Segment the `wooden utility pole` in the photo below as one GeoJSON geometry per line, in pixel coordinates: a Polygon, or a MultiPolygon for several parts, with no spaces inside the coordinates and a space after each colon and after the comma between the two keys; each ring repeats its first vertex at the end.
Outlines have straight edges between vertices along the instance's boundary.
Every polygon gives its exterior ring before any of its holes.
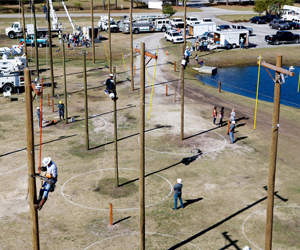
{"type": "Polygon", "coordinates": [[[118,166],[118,155],[117,138],[117,102],[116,81],[116,67],[113,68],[114,79],[115,91],[116,95],[113,101],[114,101],[114,139],[115,157],[115,182],[116,180],[115,186],[118,187],[119,187],[119,183],[118,166]]]}
{"type": "Polygon", "coordinates": [[[31,225],[32,245],[32,249],[36,250],[40,250],[39,241],[38,213],[34,205],[37,201],[36,192],[36,184],[35,179],[30,176],[35,174],[35,165],[34,142],[33,119],[32,96],[32,92],[30,72],[28,68],[24,69],[25,77],[25,91],[26,113],[26,121],[27,143],[27,163],[28,167],[29,189],[29,193],[30,215],[31,225]]]}
{"type": "Polygon", "coordinates": [[[55,94],[54,89],[54,83],[53,66],[52,49],[52,45],[51,30],[50,11],[49,0],[47,0],[47,13],[48,29],[49,49],[50,65],[51,83],[51,94],[53,98],[55,94]]]}
{"type": "MultiPolygon", "coordinates": [[[[181,75],[181,140],[184,140],[184,67],[181,63],[180,65],[181,75]]],[[[182,48],[184,51],[184,44],[182,48]]]]}
{"type": "Polygon", "coordinates": [[[109,43],[109,72],[111,75],[112,71],[112,61],[111,46],[111,35],[110,20],[110,0],[108,0],[108,30],[109,34],[108,35],[109,39],[108,37],[109,43]]]}
{"type": "Polygon", "coordinates": [[[131,73],[131,89],[133,92],[134,88],[134,80],[133,63],[133,40],[132,23],[132,12],[133,4],[133,0],[130,0],[130,63],[131,71],[130,69],[131,73]]]}
{"type": "Polygon", "coordinates": [[[23,34],[24,44],[23,46],[25,55],[26,57],[26,67],[28,63],[27,56],[27,50],[26,37],[25,26],[25,22],[24,7],[23,0],[21,0],[22,18],[23,34]]]}
{"type": "Polygon", "coordinates": [[[34,32],[35,42],[35,46],[36,62],[36,76],[39,77],[39,61],[38,54],[37,37],[37,29],[36,20],[35,9],[35,5],[34,0],[31,0],[33,16],[34,26],[34,32]]]}
{"type": "Polygon", "coordinates": [[[187,0],[185,0],[184,3],[184,48],[186,48],[186,4],[187,0]]]}
{"type": "Polygon", "coordinates": [[[140,127],[139,131],[140,141],[140,158],[139,181],[139,186],[140,206],[140,250],[145,250],[145,178],[145,123],[145,43],[141,43],[140,64],[140,127]]]}
{"type": "Polygon", "coordinates": [[[257,63],[266,68],[269,68],[276,71],[275,78],[274,104],[273,113],[271,143],[270,161],[269,170],[268,186],[267,205],[266,232],[265,233],[265,250],[272,250],[272,238],[273,220],[274,200],[275,178],[276,168],[277,152],[278,138],[279,122],[280,106],[281,84],[281,78],[280,73],[283,73],[285,75],[294,76],[295,73],[282,68],[281,69],[282,63],[282,56],[277,54],[276,66],[263,62],[261,63],[260,61],[257,63]]]}
{"type": "Polygon", "coordinates": [[[94,39],[94,23],[93,8],[93,0],[90,0],[91,4],[91,21],[92,37],[92,46],[93,60],[94,65],[95,63],[95,54],[94,39]]]}
{"type": "Polygon", "coordinates": [[[68,117],[67,100],[67,90],[66,75],[66,71],[65,54],[65,43],[63,38],[62,40],[63,56],[63,73],[64,89],[64,93],[65,111],[64,115],[65,120],[65,124],[68,124],[68,117]]]}
{"type": "Polygon", "coordinates": [[[83,51],[83,69],[84,77],[83,75],[84,81],[84,87],[85,111],[85,124],[86,142],[86,150],[89,150],[89,136],[88,119],[88,108],[87,91],[87,84],[86,67],[86,51],[83,51]]]}

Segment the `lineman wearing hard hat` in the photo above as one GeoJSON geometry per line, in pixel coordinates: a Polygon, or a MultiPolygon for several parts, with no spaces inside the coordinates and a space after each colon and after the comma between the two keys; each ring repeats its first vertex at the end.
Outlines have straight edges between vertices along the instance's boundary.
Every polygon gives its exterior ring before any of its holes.
{"type": "Polygon", "coordinates": [[[113,78],[114,75],[112,74],[110,74],[108,79],[102,84],[106,85],[106,87],[105,94],[109,94],[110,98],[113,100],[117,100],[118,98],[116,97],[116,93],[115,86],[113,78]]]}
{"type": "Polygon", "coordinates": [[[64,115],[64,111],[65,107],[63,103],[61,102],[63,101],[60,101],[57,107],[58,107],[59,113],[60,122],[63,117],[63,120],[65,120],[64,115]]]}
{"type": "Polygon", "coordinates": [[[43,206],[47,200],[49,191],[52,192],[53,192],[55,188],[55,184],[57,181],[57,167],[55,163],[51,160],[51,157],[47,157],[43,159],[43,163],[44,165],[47,169],[46,178],[47,176],[47,181],[45,181],[41,189],[40,190],[40,195],[36,205],[35,203],[35,207],[40,210],[41,210],[43,206]]]}

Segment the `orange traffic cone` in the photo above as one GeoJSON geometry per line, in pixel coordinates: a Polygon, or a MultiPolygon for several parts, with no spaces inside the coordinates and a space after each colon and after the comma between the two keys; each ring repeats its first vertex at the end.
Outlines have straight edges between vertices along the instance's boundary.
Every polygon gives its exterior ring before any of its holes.
{"type": "Polygon", "coordinates": [[[166,55],[168,55],[168,51],[167,50],[166,55]]]}

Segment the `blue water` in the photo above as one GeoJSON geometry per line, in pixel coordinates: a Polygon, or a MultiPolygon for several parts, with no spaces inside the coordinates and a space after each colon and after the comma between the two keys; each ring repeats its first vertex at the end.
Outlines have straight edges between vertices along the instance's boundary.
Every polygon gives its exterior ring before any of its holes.
{"type": "MultiPolygon", "coordinates": [[[[220,80],[222,83],[222,90],[238,94],[255,99],[256,97],[257,84],[258,70],[258,66],[249,66],[245,67],[239,67],[219,68],[215,75],[196,74],[196,78],[201,81],[205,84],[218,88],[220,80]]],[[[281,87],[281,104],[295,107],[300,108],[300,92],[297,92],[298,87],[299,75],[300,67],[295,67],[295,76],[286,78],[285,83],[281,87]]],[[[264,101],[273,102],[274,90],[274,83],[272,79],[264,67],[261,67],[260,74],[259,88],[259,92],[258,99],[264,101]]],[[[275,77],[275,71],[269,70],[274,79],[275,77]]],[[[288,69],[288,67],[284,67],[282,68],[288,69]]]]}

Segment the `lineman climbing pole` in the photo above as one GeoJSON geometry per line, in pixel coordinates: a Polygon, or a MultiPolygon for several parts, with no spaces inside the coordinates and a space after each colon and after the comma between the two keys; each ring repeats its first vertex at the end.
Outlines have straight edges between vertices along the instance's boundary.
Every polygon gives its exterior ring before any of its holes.
{"type": "Polygon", "coordinates": [[[34,37],[36,38],[35,41],[35,46],[36,62],[36,76],[39,77],[39,63],[38,54],[37,37],[37,31],[36,20],[35,9],[35,5],[34,0],[31,0],[33,16],[34,26],[34,37]]]}
{"type": "Polygon", "coordinates": [[[34,205],[37,200],[36,193],[36,183],[34,178],[30,176],[35,174],[35,163],[34,144],[33,121],[32,95],[31,79],[29,70],[28,68],[24,70],[25,76],[25,92],[26,114],[26,120],[27,142],[27,162],[28,168],[29,188],[29,192],[30,214],[31,225],[32,245],[32,249],[36,250],[40,250],[39,241],[38,213],[34,205]]]}
{"type": "Polygon", "coordinates": [[[47,0],[47,7],[48,29],[49,49],[50,65],[51,82],[51,95],[53,96],[55,95],[54,90],[54,82],[53,67],[52,50],[52,43],[51,32],[50,15],[50,9],[49,0],[47,0]]]}
{"type": "Polygon", "coordinates": [[[130,66],[131,76],[131,89],[133,92],[134,88],[134,80],[133,63],[133,40],[132,23],[132,12],[133,4],[133,0],[131,0],[130,3],[130,62],[131,68],[130,66]]]}
{"type": "MultiPolygon", "coordinates": [[[[271,145],[270,160],[269,173],[268,184],[267,207],[266,229],[265,236],[265,250],[272,250],[272,234],[273,222],[274,200],[275,178],[276,166],[277,150],[278,140],[279,120],[280,102],[281,86],[282,82],[280,74],[281,73],[285,75],[293,76],[296,74],[293,72],[291,72],[282,68],[282,56],[277,54],[276,66],[263,62],[258,62],[261,66],[265,67],[268,72],[267,68],[269,68],[276,71],[275,80],[272,78],[275,82],[274,101],[273,115],[272,128],[271,145]]],[[[272,77],[270,73],[268,74],[272,77]]]]}

